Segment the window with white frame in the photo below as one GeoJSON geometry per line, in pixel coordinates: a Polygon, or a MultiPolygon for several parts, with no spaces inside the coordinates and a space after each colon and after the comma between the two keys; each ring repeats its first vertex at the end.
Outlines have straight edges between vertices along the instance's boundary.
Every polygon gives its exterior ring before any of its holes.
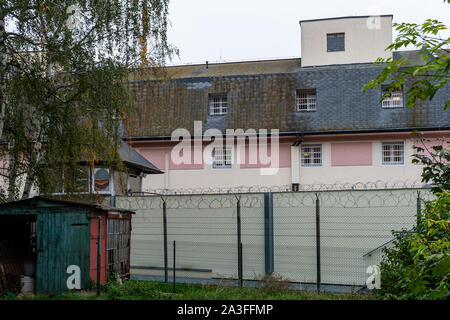
{"type": "Polygon", "coordinates": [[[382,164],[385,165],[403,165],[404,163],[405,153],[404,142],[400,141],[395,141],[397,142],[383,142],[382,145],[382,164]]]}
{"type": "Polygon", "coordinates": [[[318,167],[322,166],[322,145],[320,144],[303,144],[301,147],[301,166],[304,167],[318,167]]]}
{"type": "Polygon", "coordinates": [[[212,168],[217,169],[228,168],[232,168],[232,148],[230,147],[215,147],[212,152],[212,168]]]}
{"type": "Polygon", "coordinates": [[[383,96],[387,95],[386,96],[382,101],[382,108],[403,108],[403,90],[401,89],[390,90],[385,86],[383,87],[382,88],[382,94],[383,96]]]}
{"type": "Polygon", "coordinates": [[[209,97],[209,114],[212,115],[223,115],[227,114],[228,110],[228,98],[227,94],[210,94],[209,97]]]}
{"type": "Polygon", "coordinates": [[[93,184],[93,188],[94,192],[99,193],[110,193],[111,191],[111,179],[110,170],[106,168],[95,168],[94,173],[93,184]]]}
{"type": "Polygon", "coordinates": [[[297,90],[296,93],[296,110],[297,112],[306,111],[316,111],[316,97],[317,97],[315,89],[309,89],[305,90],[297,90]]]}
{"type": "Polygon", "coordinates": [[[65,182],[71,184],[71,191],[77,193],[89,193],[89,186],[90,168],[86,166],[75,166],[70,169],[63,172],[57,171],[52,172],[56,175],[54,182],[54,194],[66,194],[68,190],[67,190],[65,182]],[[69,176],[72,180],[68,181],[65,179],[69,179],[69,176]]]}

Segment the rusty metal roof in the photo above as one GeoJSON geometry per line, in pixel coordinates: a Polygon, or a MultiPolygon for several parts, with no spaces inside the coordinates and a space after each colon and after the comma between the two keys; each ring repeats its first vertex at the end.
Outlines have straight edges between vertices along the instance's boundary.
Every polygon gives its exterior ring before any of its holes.
{"type": "Polygon", "coordinates": [[[32,207],[38,207],[40,201],[45,202],[64,204],[66,205],[75,206],[87,207],[104,211],[113,211],[130,213],[134,214],[135,212],[131,210],[112,207],[105,205],[96,203],[92,203],[77,201],[55,199],[39,196],[34,197],[11,202],[0,203],[0,209],[2,208],[19,205],[20,206],[28,205],[32,207]]]}

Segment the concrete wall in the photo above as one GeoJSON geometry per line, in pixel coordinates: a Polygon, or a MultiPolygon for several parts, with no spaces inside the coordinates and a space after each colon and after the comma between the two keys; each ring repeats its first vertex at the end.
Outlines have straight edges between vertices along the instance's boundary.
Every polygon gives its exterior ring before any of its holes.
{"type": "Polygon", "coordinates": [[[304,21],[301,22],[301,29],[302,67],[342,64],[365,63],[370,63],[375,61],[378,57],[387,58],[392,57],[392,51],[384,51],[392,42],[392,16],[382,16],[380,17],[357,17],[304,21]],[[331,52],[327,52],[327,34],[331,33],[345,33],[345,51],[331,52]]]}

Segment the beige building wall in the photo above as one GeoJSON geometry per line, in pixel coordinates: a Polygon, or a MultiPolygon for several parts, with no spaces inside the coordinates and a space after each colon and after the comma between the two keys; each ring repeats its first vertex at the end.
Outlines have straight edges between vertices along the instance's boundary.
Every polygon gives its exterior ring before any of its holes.
{"type": "Polygon", "coordinates": [[[378,57],[387,58],[392,57],[392,51],[384,51],[392,42],[392,16],[375,16],[373,17],[355,17],[328,19],[319,20],[301,21],[301,49],[302,67],[342,64],[361,63],[373,63],[378,57]],[[327,52],[327,34],[331,33],[345,33],[345,51],[331,52],[327,52]]]}
{"type": "Polygon", "coordinates": [[[371,141],[372,145],[372,166],[331,166],[331,142],[322,143],[322,146],[324,155],[322,167],[318,167],[300,168],[300,184],[320,184],[355,183],[375,182],[380,181],[390,183],[408,181],[416,181],[420,180],[422,169],[421,165],[412,164],[412,155],[416,152],[413,148],[414,141],[410,139],[406,140],[398,139],[394,141],[405,141],[405,160],[403,165],[382,165],[382,142],[386,142],[391,140],[379,140],[371,141]]]}
{"type": "MultiPolygon", "coordinates": [[[[314,144],[322,143],[323,163],[322,167],[301,167],[299,154],[292,156],[287,154],[292,160],[292,165],[297,168],[279,168],[276,175],[261,175],[260,168],[239,168],[238,164],[229,169],[214,169],[207,165],[202,170],[166,170],[165,175],[147,175],[143,182],[143,191],[150,191],[166,189],[176,191],[198,189],[198,190],[235,188],[242,187],[267,187],[290,188],[292,183],[300,182],[300,186],[317,185],[323,185],[369,183],[381,182],[393,184],[407,182],[419,182],[422,170],[422,165],[412,164],[412,155],[416,152],[413,148],[414,141],[410,139],[398,139],[394,141],[405,141],[405,163],[401,165],[382,165],[382,152],[381,148],[382,142],[391,140],[375,140],[369,141],[372,145],[372,166],[331,166],[331,143],[345,143],[345,141],[335,142],[310,142],[314,144]]],[[[293,147],[291,151],[300,153],[300,147],[293,147]]]]}

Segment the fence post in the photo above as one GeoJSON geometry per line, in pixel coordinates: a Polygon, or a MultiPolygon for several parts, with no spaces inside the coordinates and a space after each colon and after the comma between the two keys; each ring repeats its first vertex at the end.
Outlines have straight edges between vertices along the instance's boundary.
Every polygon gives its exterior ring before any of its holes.
{"type": "Polygon", "coordinates": [[[264,234],[265,244],[265,271],[266,275],[271,275],[274,271],[274,244],[273,221],[273,193],[264,193],[264,226],[265,230],[264,234]]]}
{"type": "Polygon", "coordinates": [[[165,281],[167,284],[168,280],[168,255],[167,236],[167,209],[166,202],[163,198],[163,226],[164,246],[164,273],[165,281]]]}
{"type": "Polygon", "coordinates": [[[176,293],[176,241],[173,241],[173,293],[176,293]]]}
{"type": "Polygon", "coordinates": [[[420,191],[418,191],[417,202],[417,214],[416,218],[417,220],[417,225],[419,225],[421,221],[421,204],[420,191]]]}
{"type": "Polygon", "coordinates": [[[316,260],[317,280],[317,291],[320,292],[321,276],[321,262],[320,257],[321,253],[320,244],[320,204],[319,195],[317,192],[316,197],[316,260]]]}
{"type": "Polygon", "coordinates": [[[241,211],[240,198],[236,196],[237,200],[237,235],[238,255],[238,277],[239,287],[241,287],[242,289],[243,283],[243,269],[242,262],[243,264],[242,250],[241,229],[241,211]]]}

